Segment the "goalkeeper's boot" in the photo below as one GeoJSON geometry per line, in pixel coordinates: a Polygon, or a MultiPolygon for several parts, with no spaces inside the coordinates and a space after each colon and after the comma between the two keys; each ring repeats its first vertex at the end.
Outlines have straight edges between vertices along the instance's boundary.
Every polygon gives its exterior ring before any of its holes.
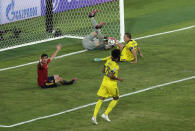
{"type": "Polygon", "coordinates": [[[101,116],[102,118],[109,122],[112,121],[107,117],[109,116],[103,113],[101,116]]]}
{"type": "Polygon", "coordinates": [[[103,22],[99,24],[94,28],[98,29],[102,29],[100,28],[106,23],[104,22],[103,22]]]}
{"type": "Polygon", "coordinates": [[[96,9],[92,11],[89,15],[90,18],[94,17],[95,15],[98,11],[97,9],[96,9]]]}
{"type": "Polygon", "coordinates": [[[94,124],[97,125],[99,123],[97,122],[95,117],[91,117],[93,118],[91,119],[94,124]]]}

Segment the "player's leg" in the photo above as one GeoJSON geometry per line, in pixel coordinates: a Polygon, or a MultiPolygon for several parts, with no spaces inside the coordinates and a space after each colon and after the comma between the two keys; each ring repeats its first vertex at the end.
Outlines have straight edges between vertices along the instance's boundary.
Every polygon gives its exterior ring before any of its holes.
{"type": "Polygon", "coordinates": [[[54,75],[54,77],[55,83],[60,84],[60,82],[63,80],[58,76],[60,75],[54,75]]]}
{"type": "Polygon", "coordinates": [[[95,15],[98,11],[99,10],[93,10],[91,14],[90,12],[89,18],[90,16],[91,20],[93,26],[95,30],[96,33],[97,31],[97,34],[99,41],[100,44],[104,42],[103,41],[104,36],[102,34],[100,28],[101,30],[101,27],[106,23],[103,22],[99,24],[98,25],[94,17],[95,15]]]}
{"type": "Polygon", "coordinates": [[[103,39],[104,41],[104,37],[101,32],[101,27],[106,23],[103,22],[99,24],[98,25],[94,17],[92,17],[91,20],[94,27],[96,34],[97,32],[97,36],[98,38],[100,43],[103,44],[104,44],[103,39]]]}
{"type": "Polygon", "coordinates": [[[94,18],[96,14],[98,11],[96,8],[95,10],[94,10],[89,14],[89,18],[91,18],[91,21],[94,27],[94,29],[97,25],[97,23],[95,19],[94,18]]]}
{"type": "Polygon", "coordinates": [[[96,32],[92,32],[83,39],[86,39],[90,41],[93,41],[95,37],[96,38],[97,37],[97,33],[96,32]]]}
{"type": "Polygon", "coordinates": [[[103,103],[103,102],[105,98],[100,96],[99,99],[96,104],[93,116],[94,117],[96,118],[102,103],[103,103]]]}
{"type": "Polygon", "coordinates": [[[71,81],[67,81],[65,80],[61,77],[58,76],[60,75],[54,75],[55,83],[65,85],[70,85],[74,83],[75,81],[76,83],[77,78],[73,78],[71,81]]]}
{"type": "Polygon", "coordinates": [[[107,121],[110,122],[111,121],[108,116],[108,115],[116,105],[119,99],[119,92],[118,88],[114,88],[113,90],[113,87],[109,89],[110,94],[113,96],[113,99],[109,104],[106,110],[101,116],[103,118],[107,121]]]}
{"type": "Polygon", "coordinates": [[[134,60],[134,56],[133,55],[129,55],[128,51],[127,53],[126,50],[123,49],[121,53],[120,60],[122,62],[129,62],[134,60]]]}
{"type": "Polygon", "coordinates": [[[90,18],[94,17],[98,11],[97,9],[96,9],[92,11],[89,15],[90,18]]]}
{"type": "Polygon", "coordinates": [[[92,120],[93,123],[97,125],[98,124],[96,119],[97,117],[97,113],[98,115],[99,109],[100,109],[103,102],[105,98],[103,97],[99,97],[99,99],[96,104],[93,115],[92,120]]]}
{"type": "Polygon", "coordinates": [[[118,102],[119,97],[113,97],[113,99],[109,104],[105,112],[106,113],[104,113],[100,116],[106,120],[106,121],[110,122],[111,121],[108,116],[108,115],[116,105],[118,102]]]}
{"type": "Polygon", "coordinates": [[[96,104],[93,115],[92,120],[93,123],[96,124],[97,124],[96,118],[100,108],[105,98],[108,97],[107,90],[105,86],[103,85],[101,85],[99,90],[98,90],[97,94],[99,97],[99,99],[96,104]]]}
{"type": "Polygon", "coordinates": [[[70,85],[76,82],[77,80],[77,78],[73,78],[73,79],[69,81],[64,80],[60,83],[63,85],[70,85]]]}
{"type": "Polygon", "coordinates": [[[55,82],[54,76],[49,76],[51,77],[48,77],[47,83],[46,81],[42,87],[43,88],[52,88],[57,87],[57,84],[55,82]]]}

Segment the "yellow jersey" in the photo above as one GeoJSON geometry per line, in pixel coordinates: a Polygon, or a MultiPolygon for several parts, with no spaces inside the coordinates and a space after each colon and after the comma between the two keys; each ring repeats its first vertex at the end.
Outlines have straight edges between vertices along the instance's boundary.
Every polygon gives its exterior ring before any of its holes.
{"type": "Polygon", "coordinates": [[[105,66],[105,73],[102,83],[103,85],[112,86],[117,88],[117,80],[114,80],[109,77],[111,72],[113,73],[115,77],[118,77],[119,70],[119,66],[115,61],[114,62],[111,58],[107,60],[104,66],[105,66]]]}
{"type": "Polygon", "coordinates": [[[134,60],[134,56],[131,51],[131,50],[135,49],[133,50],[137,51],[138,45],[136,41],[134,40],[130,40],[124,47],[121,53],[120,61],[130,61],[134,60]]]}

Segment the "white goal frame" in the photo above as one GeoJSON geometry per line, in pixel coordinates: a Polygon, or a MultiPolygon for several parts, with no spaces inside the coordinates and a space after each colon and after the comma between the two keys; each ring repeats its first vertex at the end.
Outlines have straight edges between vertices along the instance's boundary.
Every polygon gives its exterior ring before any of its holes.
{"type": "MultiPolygon", "coordinates": [[[[19,45],[8,47],[0,49],[0,52],[13,49],[23,47],[32,45],[46,42],[50,41],[55,40],[66,38],[81,39],[85,38],[84,37],[76,36],[67,35],[63,35],[63,36],[52,38],[41,40],[32,42],[26,43],[19,45]]],[[[119,12],[120,16],[120,42],[121,42],[125,41],[123,39],[125,31],[125,27],[124,16],[124,0],[119,0],[119,10],[120,14],[119,12]]]]}

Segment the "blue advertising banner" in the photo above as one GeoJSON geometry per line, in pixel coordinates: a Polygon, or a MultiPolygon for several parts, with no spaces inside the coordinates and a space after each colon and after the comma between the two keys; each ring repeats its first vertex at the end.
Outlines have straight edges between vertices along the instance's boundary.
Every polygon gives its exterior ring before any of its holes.
{"type": "Polygon", "coordinates": [[[7,0],[0,0],[0,24],[4,24],[17,21],[31,18],[41,16],[41,1],[39,0],[7,0]]]}
{"type": "MultiPolygon", "coordinates": [[[[45,15],[45,0],[4,0],[0,0],[0,24],[4,24],[17,21],[31,18],[45,15]]],[[[63,12],[69,10],[86,7],[89,6],[100,4],[107,2],[115,1],[113,0],[52,0],[53,4],[53,11],[54,13],[63,12]]]]}
{"type": "MultiPolygon", "coordinates": [[[[81,8],[89,6],[103,3],[108,2],[115,1],[113,0],[53,0],[53,11],[54,13],[63,12],[69,10],[75,9],[77,8],[81,8]]],[[[45,0],[41,0],[41,6],[42,4],[41,8],[42,12],[41,10],[41,15],[45,15],[45,0]]]]}

